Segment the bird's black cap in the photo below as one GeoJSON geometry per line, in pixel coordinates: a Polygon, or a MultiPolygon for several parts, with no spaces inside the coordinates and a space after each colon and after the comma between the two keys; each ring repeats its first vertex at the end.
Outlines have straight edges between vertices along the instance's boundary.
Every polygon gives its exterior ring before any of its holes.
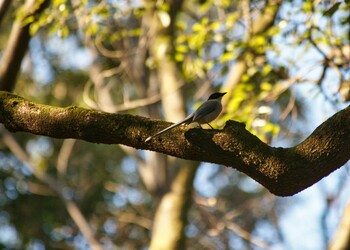
{"type": "Polygon", "coordinates": [[[218,93],[214,93],[209,96],[208,100],[212,99],[216,99],[221,97],[225,95],[227,92],[222,93],[216,92],[218,93]]]}

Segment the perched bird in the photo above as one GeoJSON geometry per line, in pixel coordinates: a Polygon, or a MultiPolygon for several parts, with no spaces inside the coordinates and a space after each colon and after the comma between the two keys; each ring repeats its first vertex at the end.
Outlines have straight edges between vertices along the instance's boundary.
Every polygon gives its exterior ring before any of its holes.
{"type": "Polygon", "coordinates": [[[225,92],[223,93],[215,93],[211,94],[207,101],[206,101],[194,112],[188,116],[183,120],[168,127],[160,131],[154,135],[147,138],[145,141],[146,142],[150,140],[154,137],[159,135],[182,124],[189,124],[195,122],[199,124],[208,124],[212,129],[212,127],[209,123],[218,117],[222,110],[222,106],[221,101],[222,97],[227,93],[225,92]]]}

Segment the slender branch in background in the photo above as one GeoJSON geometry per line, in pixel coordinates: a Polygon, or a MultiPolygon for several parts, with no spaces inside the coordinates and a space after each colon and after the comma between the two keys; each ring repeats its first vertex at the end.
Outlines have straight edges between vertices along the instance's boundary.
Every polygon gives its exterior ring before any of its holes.
{"type": "MultiPolygon", "coordinates": [[[[123,104],[119,105],[110,106],[109,108],[109,112],[112,113],[116,113],[120,112],[134,109],[150,105],[159,102],[161,98],[161,94],[156,94],[149,97],[130,101],[128,102],[124,102],[123,104]]],[[[91,108],[95,109],[99,109],[98,103],[91,99],[89,95],[89,93],[93,85],[91,81],[90,80],[85,84],[84,88],[83,97],[84,102],[91,108]]]]}
{"type": "Polygon", "coordinates": [[[328,64],[326,63],[323,64],[322,72],[317,82],[317,85],[320,86],[321,86],[326,74],[328,68],[328,64]]]}
{"type": "Polygon", "coordinates": [[[152,228],[152,220],[149,219],[141,216],[139,216],[134,213],[122,212],[114,215],[118,218],[118,221],[130,224],[134,224],[144,228],[148,230],[151,230],[152,228]]]}
{"type": "Polygon", "coordinates": [[[319,86],[319,88],[325,99],[333,106],[334,110],[338,110],[339,109],[337,106],[337,102],[331,99],[325,92],[322,86],[322,83],[325,78],[327,72],[330,67],[334,69],[338,75],[339,77],[339,81],[342,82],[343,80],[343,76],[340,69],[341,65],[339,65],[335,62],[333,57],[329,57],[318,45],[314,40],[312,35],[312,31],[315,29],[319,29],[318,28],[314,26],[310,28],[309,33],[308,39],[312,46],[321,54],[324,59],[323,60],[323,65],[322,72],[317,82],[317,86],[319,86]]]}
{"type": "Polygon", "coordinates": [[[100,53],[104,56],[108,58],[112,58],[119,59],[124,58],[126,53],[124,51],[114,50],[110,50],[106,48],[105,47],[102,42],[102,40],[100,36],[97,36],[95,40],[95,45],[99,53],[100,53]]]}
{"type": "MultiPolygon", "coordinates": [[[[292,93],[290,97],[289,96],[289,101],[287,105],[281,113],[279,119],[282,121],[286,119],[288,115],[292,112],[295,106],[296,100],[294,95],[292,93]]],[[[296,116],[292,115],[293,119],[296,119],[296,116]]]]}
{"type": "Polygon", "coordinates": [[[69,214],[82,233],[84,237],[85,237],[91,248],[91,249],[96,250],[103,250],[103,248],[95,237],[94,233],[87,221],[78,207],[76,203],[71,200],[65,199],[64,202],[65,202],[66,208],[69,214]]]}
{"type": "Polygon", "coordinates": [[[195,200],[197,204],[198,208],[202,213],[202,218],[201,222],[208,220],[206,228],[212,228],[207,232],[203,232],[203,234],[218,235],[223,235],[225,228],[233,232],[238,236],[251,244],[255,245],[263,249],[270,249],[269,244],[262,240],[254,236],[249,232],[241,227],[237,224],[232,222],[234,219],[239,217],[247,208],[252,210],[257,207],[260,202],[260,198],[253,199],[239,205],[239,208],[235,208],[230,211],[228,211],[223,215],[220,213],[214,213],[211,208],[210,211],[204,208],[215,206],[213,209],[217,209],[217,207],[221,207],[220,205],[216,204],[217,200],[206,199],[199,196],[195,196],[195,200]]]}
{"type": "Polygon", "coordinates": [[[85,103],[88,107],[93,109],[98,110],[99,108],[96,102],[89,97],[91,96],[89,96],[91,88],[93,85],[92,81],[89,79],[84,86],[83,95],[83,99],[85,103]]]}
{"type": "Polygon", "coordinates": [[[324,58],[323,63],[323,70],[318,82],[319,86],[321,84],[325,76],[327,69],[330,67],[334,68],[341,82],[343,81],[343,76],[340,69],[341,68],[345,65],[349,63],[349,61],[345,58],[350,58],[350,56],[345,57],[347,56],[342,55],[343,51],[343,50],[336,47],[332,50],[331,51],[330,53],[326,54],[313,39],[312,32],[314,29],[319,30],[319,28],[314,26],[312,26],[309,31],[308,38],[308,39],[311,44],[322,56],[324,58]],[[340,54],[340,58],[342,58],[346,60],[341,60],[341,63],[337,63],[336,56],[336,54],[340,54]]]}
{"type": "Polygon", "coordinates": [[[57,158],[57,170],[59,174],[59,175],[64,176],[66,173],[67,168],[69,159],[72,153],[76,140],[74,139],[64,139],[63,142],[57,158]]]}
{"type": "MultiPolygon", "coordinates": [[[[148,97],[130,101],[126,101],[122,104],[118,105],[110,106],[108,112],[112,113],[116,113],[120,112],[139,108],[154,104],[160,101],[162,96],[158,93],[148,97]]],[[[90,79],[84,86],[83,97],[84,102],[91,108],[95,109],[99,109],[98,104],[98,103],[91,99],[89,95],[90,92],[93,85],[90,79]]],[[[185,84],[184,82],[177,87],[176,91],[177,91],[182,88],[185,84]]],[[[166,91],[165,95],[167,96],[172,94],[174,92],[166,91]]]]}
{"type": "Polygon", "coordinates": [[[90,227],[86,219],[80,210],[75,202],[64,197],[62,193],[63,185],[45,173],[41,171],[31,162],[30,157],[21,146],[20,146],[11,133],[7,132],[7,130],[1,128],[0,132],[1,132],[4,143],[17,158],[22,161],[29,171],[39,180],[44,183],[58,195],[64,203],[66,207],[67,211],[93,250],[102,250],[103,248],[95,237],[93,231],[90,227]]]}
{"type": "Polygon", "coordinates": [[[346,207],[340,220],[340,224],[334,237],[329,247],[329,250],[345,250],[350,248],[350,202],[349,202],[346,207]]]}
{"type": "Polygon", "coordinates": [[[247,38],[249,40],[251,35],[252,27],[252,23],[250,9],[250,0],[246,0],[248,1],[242,1],[241,3],[242,13],[245,25],[247,38]]]}
{"type": "Polygon", "coordinates": [[[266,249],[270,249],[269,245],[265,242],[255,237],[249,232],[238,226],[238,224],[232,222],[226,221],[227,222],[222,222],[224,226],[236,234],[243,239],[250,243],[259,247],[259,248],[266,249]]]}

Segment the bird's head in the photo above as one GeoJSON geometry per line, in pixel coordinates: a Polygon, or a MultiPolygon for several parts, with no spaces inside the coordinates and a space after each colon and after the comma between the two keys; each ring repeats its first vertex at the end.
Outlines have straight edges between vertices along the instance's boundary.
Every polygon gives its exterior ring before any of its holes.
{"type": "Polygon", "coordinates": [[[218,92],[211,94],[208,99],[208,100],[219,99],[223,97],[227,92],[221,93],[218,92]]]}

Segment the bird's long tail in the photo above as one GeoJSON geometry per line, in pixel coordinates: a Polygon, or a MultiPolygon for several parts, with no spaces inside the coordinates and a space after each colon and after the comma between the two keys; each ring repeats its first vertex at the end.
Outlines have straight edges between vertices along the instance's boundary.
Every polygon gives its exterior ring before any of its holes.
{"type": "Polygon", "coordinates": [[[189,124],[191,123],[193,118],[193,114],[192,114],[188,116],[183,120],[168,127],[147,138],[145,141],[146,142],[150,140],[155,137],[160,135],[167,131],[172,129],[176,127],[181,125],[182,124],[187,123],[185,124],[189,124]]]}

